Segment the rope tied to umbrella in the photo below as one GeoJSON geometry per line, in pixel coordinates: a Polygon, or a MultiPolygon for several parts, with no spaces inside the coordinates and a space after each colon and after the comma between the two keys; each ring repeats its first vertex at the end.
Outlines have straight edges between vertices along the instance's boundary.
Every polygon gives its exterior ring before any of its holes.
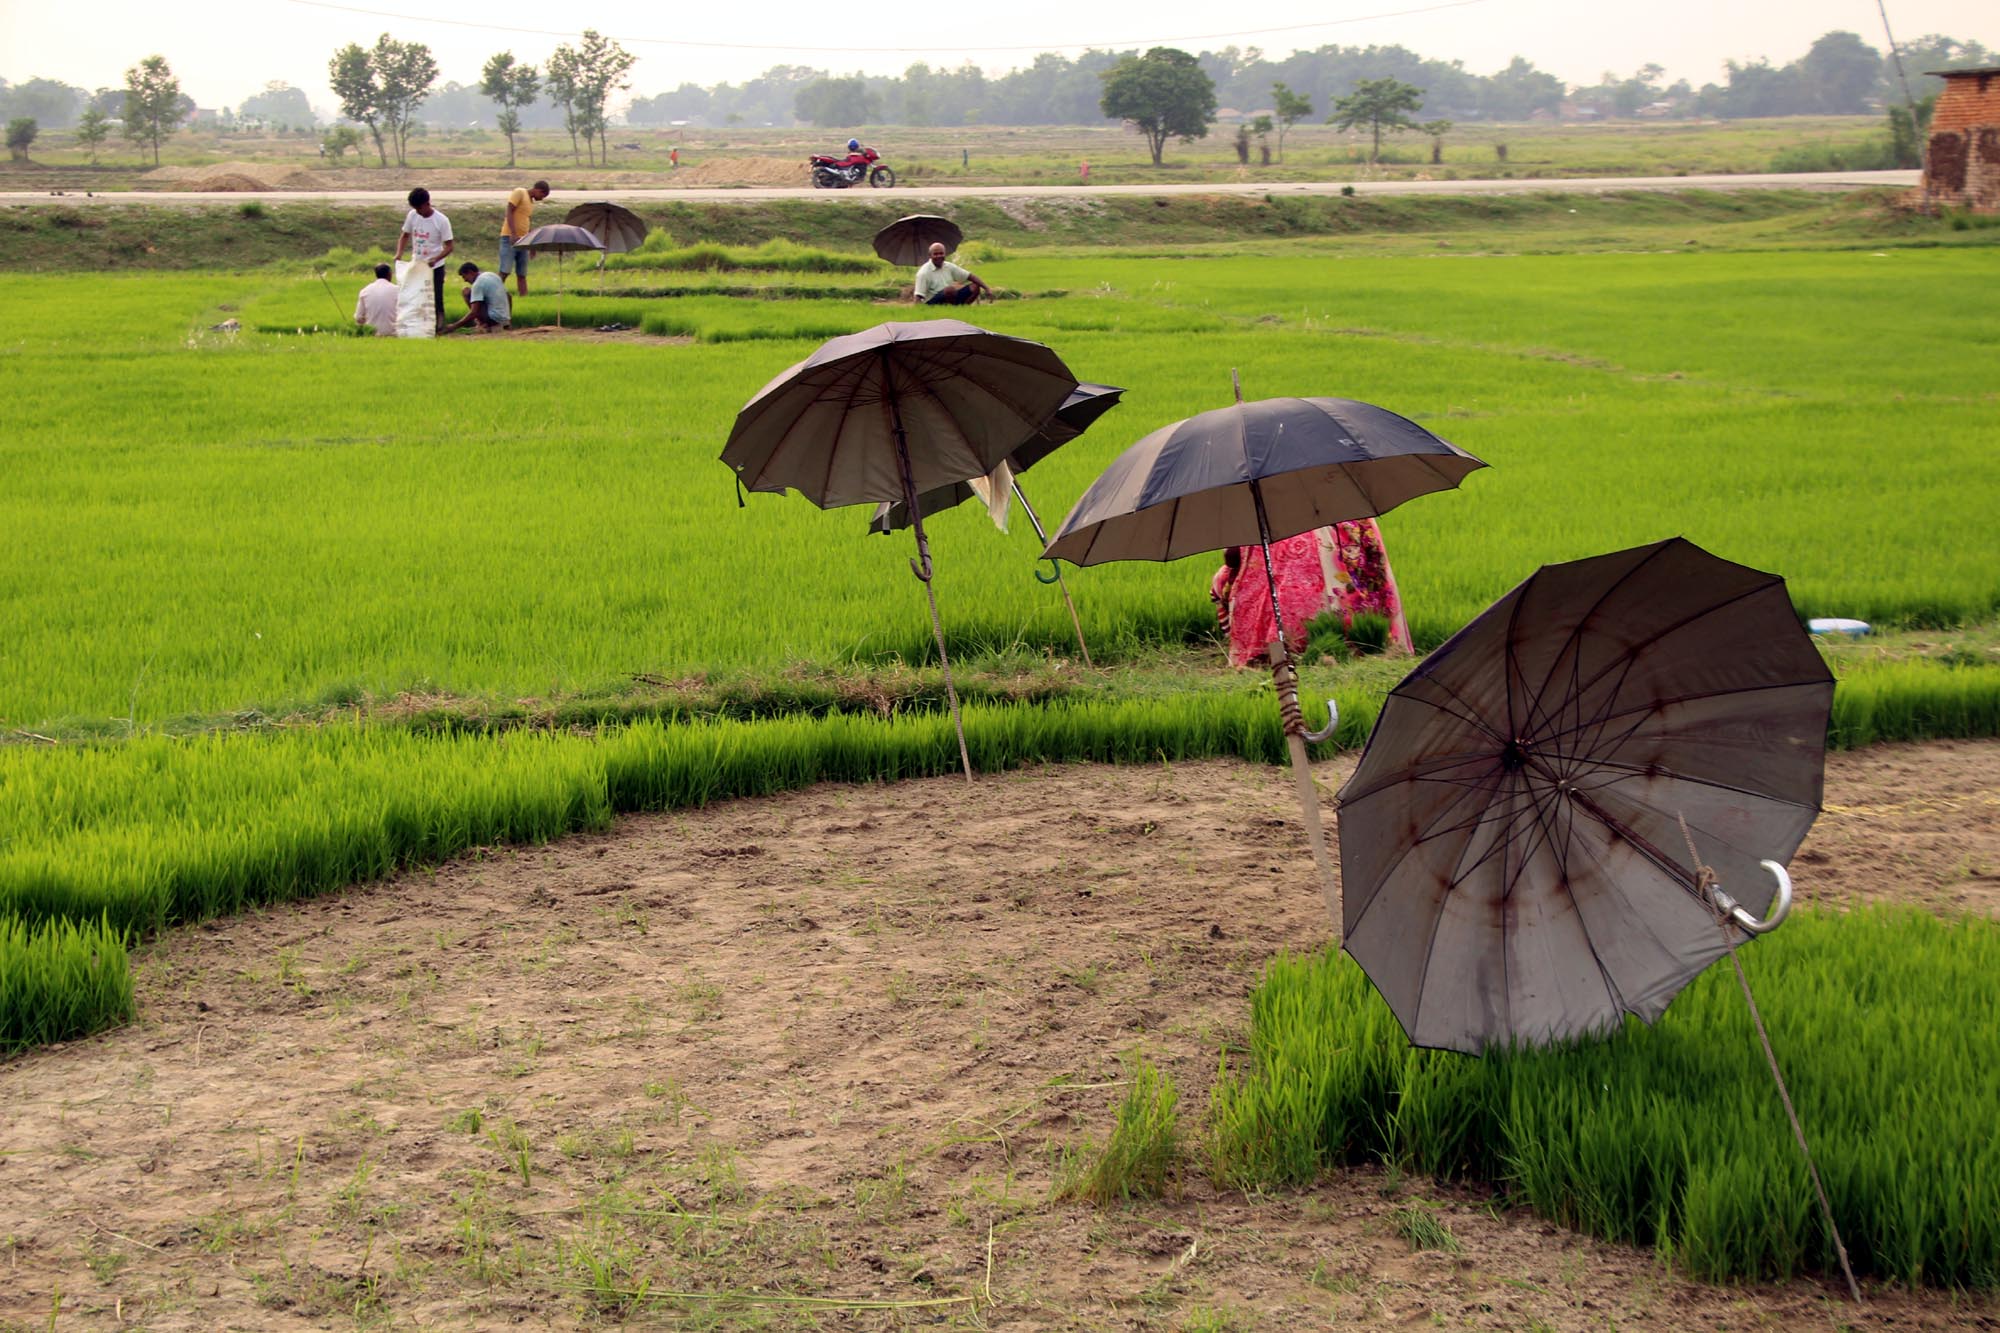
{"type": "Polygon", "coordinates": [[[1737,952],[1736,940],[1730,928],[1731,916],[1718,894],[1720,882],[1714,870],[1701,859],[1683,812],[1675,813],[1695,872],[1695,887],[1700,900],[1708,907],[1723,938],[1796,1141],[1805,1161],[1852,1300],[1860,1305],[1862,1296],[1850,1264],[1848,1253],[1833,1217],[1830,1204],[1753,993],[1737,952]]]}

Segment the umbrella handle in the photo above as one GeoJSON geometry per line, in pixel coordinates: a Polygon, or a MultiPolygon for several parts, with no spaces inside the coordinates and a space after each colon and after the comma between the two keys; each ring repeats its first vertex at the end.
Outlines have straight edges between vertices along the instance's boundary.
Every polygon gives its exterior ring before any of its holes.
{"type": "Polygon", "coordinates": [[[1049,557],[1043,557],[1051,565],[1051,572],[1045,575],[1038,568],[1033,571],[1034,576],[1038,582],[1047,585],[1053,585],[1060,581],[1060,572],[1055,560],[1049,557]]]}
{"type": "Polygon", "coordinates": [[[1774,908],[1768,917],[1759,920],[1717,885],[1710,889],[1717,907],[1741,928],[1751,935],[1762,935],[1774,929],[1787,918],[1793,899],[1792,882],[1786,869],[1776,861],[1764,860],[1759,864],[1773,876],[1777,885],[1774,908]]]}
{"type": "Polygon", "coordinates": [[[909,563],[913,574],[918,580],[929,584],[932,579],[932,568],[931,561],[928,551],[924,551],[921,556],[921,564],[918,558],[910,558],[909,563]]]}
{"type": "Polygon", "coordinates": [[[1327,703],[1328,713],[1328,722],[1325,728],[1317,731],[1306,731],[1304,734],[1307,741],[1314,744],[1322,743],[1332,738],[1338,727],[1340,717],[1336,700],[1329,699],[1327,703]]]}

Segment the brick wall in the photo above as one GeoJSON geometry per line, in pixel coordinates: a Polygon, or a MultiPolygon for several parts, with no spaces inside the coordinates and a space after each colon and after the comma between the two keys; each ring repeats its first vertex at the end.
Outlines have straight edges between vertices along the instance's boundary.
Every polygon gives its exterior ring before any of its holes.
{"type": "Polygon", "coordinates": [[[1980,211],[2000,211],[2000,70],[1992,69],[1948,75],[1931,120],[1922,193],[1926,204],[1974,208],[1980,211]]]}

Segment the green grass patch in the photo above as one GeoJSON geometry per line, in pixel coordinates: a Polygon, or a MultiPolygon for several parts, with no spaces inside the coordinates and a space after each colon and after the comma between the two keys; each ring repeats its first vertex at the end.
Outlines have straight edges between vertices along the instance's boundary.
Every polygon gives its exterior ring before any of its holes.
{"type": "Polygon", "coordinates": [[[644,269],[719,272],[772,272],[833,274],[880,273],[889,267],[875,256],[840,253],[779,238],[752,248],[704,242],[688,246],[677,245],[665,230],[653,229],[638,249],[605,257],[604,266],[610,270],[644,269]]]}
{"type": "Polygon", "coordinates": [[[80,1036],[129,1019],[135,1011],[124,932],[102,921],[54,919],[28,921],[0,913],[0,1056],[80,1036]]]}
{"type": "MultiPolygon", "coordinates": [[[[1217,1081],[1210,1109],[1210,1160],[1220,1177],[1249,1188],[1306,1183],[1338,1164],[1381,1159],[1442,1178],[1485,1182],[1562,1224],[1617,1242],[1648,1247],[1699,1278],[1757,1280],[1833,1270],[1836,1261],[1733,971],[1720,962],[1695,981],[1652,1029],[1633,1021],[1611,1039],[1474,1057],[1413,1049],[1357,965],[1339,955],[1277,959],[1253,996],[1250,1060],[1217,1081]]],[[[2000,1284],[2000,1139],[1991,1132],[2000,1071],[1990,1057],[2000,1034],[2000,924],[1979,918],[1947,922],[1911,909],[1841,914],[1807,911],[1742,952],[1856,1271],[1899,1282],[1989,1289],[2000,1284]]]]}

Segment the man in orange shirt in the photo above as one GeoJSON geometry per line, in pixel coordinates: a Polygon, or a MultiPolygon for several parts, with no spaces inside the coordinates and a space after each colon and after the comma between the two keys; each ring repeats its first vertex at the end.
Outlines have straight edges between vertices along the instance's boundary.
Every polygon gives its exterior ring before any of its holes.
{"type": "Polygon", "coordinates": [[[549,196],[551,190],[547,180],[538,180],[531,187],[512,189],[507,198],[499,248],[499,273],[503,278],[511,273],[515,277],[517,295],[527,294],[527,252],[515,250],[515,242],[524,237],[532,230],[532,216],[534,205],[549,196]]]}

